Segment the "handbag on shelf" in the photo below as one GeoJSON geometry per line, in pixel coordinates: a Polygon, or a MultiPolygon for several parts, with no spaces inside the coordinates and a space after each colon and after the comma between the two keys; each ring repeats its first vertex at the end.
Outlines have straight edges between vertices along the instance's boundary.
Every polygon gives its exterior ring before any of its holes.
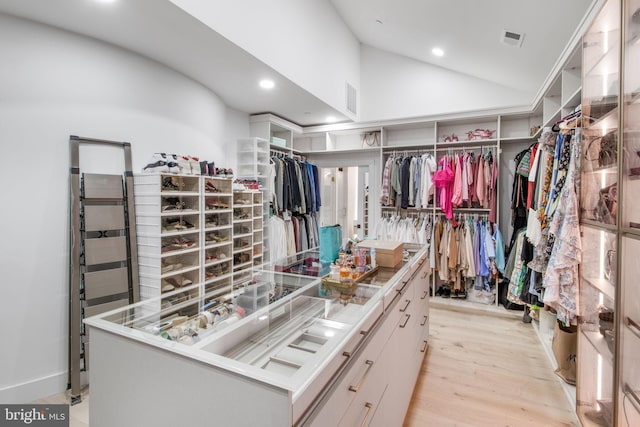
{"type": "Polygon", "coordinates": [[[593,166],[596,167],[603,168],[617,163],[617,130],[613,130],[601,137],[593,138],[589,143],[585,152],[586,159],[594,163],[593,166]]]}
{"type": "Polygon", "coordinates": [[[616,280],[617,258],[616,251],[615,249],[611,249],[607,251],[606,256],[604,270],[604,276],[607,280],[613,284],[615,284],[616,280]]]}
{"type": "Polygon", "coordinates": [[[617,210],[617,183],[599,190],[599,198],[594,213],[596,221],[612,225],[616,223],[615,221],[617,210]]]}
{"type": "Polygon", "coordinates": [[[600,149],[599,153],[598,162],[600,167],[605,167],[617,163],[617,129],[608,133],[601,138],[600,149]]]}

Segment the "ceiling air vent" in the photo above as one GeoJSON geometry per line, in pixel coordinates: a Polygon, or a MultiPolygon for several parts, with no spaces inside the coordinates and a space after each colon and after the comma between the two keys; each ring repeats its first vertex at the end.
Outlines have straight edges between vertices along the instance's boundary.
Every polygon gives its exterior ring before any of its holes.
{"type": "Polygon", "coordinates": [[[521,47],[524,38],[524,34],[506,30],[502,30],[500,41],[504,44],[512,46],[521,47]]]}
{"type": "Polygon", "coordinates": [[[357,90],[350,84],[346,81],[346,109],[353,114],[357,116],[357,90]]]}

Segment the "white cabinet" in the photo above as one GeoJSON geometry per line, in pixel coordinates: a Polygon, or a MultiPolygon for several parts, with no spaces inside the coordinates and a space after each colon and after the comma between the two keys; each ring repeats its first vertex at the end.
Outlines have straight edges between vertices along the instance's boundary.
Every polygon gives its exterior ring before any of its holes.
{"type": "Polygon", "coordinates": [[[428,333],[428,304],[429,264],[425,253],[421,258],[412,263],[412,268],[402,276],[390,290],[395,296],[391,302],[385,309],[385,315],[371,332],[372,336],[356,357],[332,392],[329,398],[308,425],[320,427],[333,425],[346,426],[391,426],[402,425],[427,347],[428,333]]]}

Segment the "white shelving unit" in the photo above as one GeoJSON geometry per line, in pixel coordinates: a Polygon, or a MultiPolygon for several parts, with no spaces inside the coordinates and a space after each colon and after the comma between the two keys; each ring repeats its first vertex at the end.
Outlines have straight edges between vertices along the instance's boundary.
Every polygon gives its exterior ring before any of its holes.
{"type": "Polygon", "coordinates": [[[168,296],[161,303],[166,306],[179,306],[188,300],[202,295],[209,299],[214,299],[225,295],[230,297],[232,288],[233,247],[234,235],[232,178],[222,177],[164,174],[142,174],[134,176],[139,263],[140,269],[141,299],[147,299],[162,295],[168,296]]]}
{"type": "Polygon", "coordinates": [[[259,192],[255,192],[253,195],[253,219],[252,223],[253,237],[253,262],[254,266],[259,266],[263,264],[264,240],[264,227],[265,223],[264,218],[264,213],[263,194],[259,192]]]}
{"type": "Polygon", "coordinates": [[[232,180],[228,178],[205,177],[203,185],[204,196],[202,201],[204,245],[202,259],[204,290],[205,296],[213,298],[228,292],[231,288],[232,278],[231,272],[233,227],[232,218],[232,180]]]}
{"type": "Polygon", "coordinates": [[[171,295],[161,304],[170,304],[174,300],[198,297],[198,286],[202,280],[200,268],[201,262],[201,243],[202,215],[200,199],[202,180],[198,176],[154,174],[154,175],[134,175],[134,189],[136,208],[136,220],[140,285],[140,293],[142,300],[164,294],[171,295]],[[184,289],[184,295],[177,292],[184,289]]]}
{"type": "Polygon", "coordinates": [[[233,285],[234,289],[241,287],[244,283],[250,281],[252,269],[254,264],[253,259],[254,246],[253,241],[254,201],[254,196],[261,193],[257,191],[236,191],[233,192],[233,285]]]}
{"type": "Polygon", "coordinates": [[[255,181],[258,185],[256,189],[261,191],[258,203],[255,195],[254,195],[252,215],[253,221],[252,228],[261,230],[254,237],[259,238],[259,245],[254,245],[253,262],[257,266],[269,261],[268,252],[264,243],[264,236],[267,235],[267,227],[270,209],[270,195],[272,190],[268,178],[270,167],[271,145],[268,139],[255,137],[238,139],[237,146],[238,178],[241,180],[250,180],[255,181]]]}

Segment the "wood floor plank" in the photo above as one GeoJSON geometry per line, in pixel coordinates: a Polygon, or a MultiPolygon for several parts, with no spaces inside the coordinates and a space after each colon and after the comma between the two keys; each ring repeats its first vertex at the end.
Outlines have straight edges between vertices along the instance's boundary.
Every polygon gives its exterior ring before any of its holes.
{"type": "Polygon", "coordinates": [[[579,426],[574,409],[569,403],[531,326],[511,318],[480,314],[461,313],[439,308],[432,308],[430,314],[430,337],[429,346],[404,424],[405,427],[447,426],[474,427],[579,426]]]}

